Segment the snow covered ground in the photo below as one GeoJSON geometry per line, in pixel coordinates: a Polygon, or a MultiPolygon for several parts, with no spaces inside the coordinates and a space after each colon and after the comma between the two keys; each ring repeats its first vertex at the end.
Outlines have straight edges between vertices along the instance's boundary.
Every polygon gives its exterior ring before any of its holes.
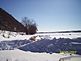
{"type": "Polygon", "coordinates": [[[5,31],[1,31],[0,29],[0,41],[6,41],[19,40],[25,40],[26,39],[27,40],[34,35],[26,35],[22,33],[15,32],[5,31]],[[22,36],[22,34],[23,34],[23,35],[22,36]]]}
{"type": "MultiPolygon", "coordinates": [[[[69,58],[66,60],[64,59],[67,57],[73,58],[72,57],[70,54],[66,54],[52,53],[54,54],[44,53],[45,52],[41,53],[30,52],[26,51],[28,52],[17,49],[13,49],[15,50],[1,50],[0,53],[0,61],[59,61],[59,59],[63,59],[64,61],[73,61],[71,60],[75,61],[73,60],[80,61],[81,59],[81,55],[79,59],[79,57],[77,58],[69,59],[69,58]]],[[[79,33],[52,33],[38,34],[30,35],[26,35],[22,33],[11,32],[7,31],[0,31],[0,43],[2,41],[6,41],[19,40],[26,40],[21,43],[21,41],[19,41],[21,44],[27,40],[29,40],[31,37],[36,36],[36,41],[40,40],[41,39],[50,39],[48,40],[52,39],[57,38],[55,39],[62,38],[68,38],[72,39],[77,38],[81,38],[81,32],[79,33]]],[[[74,41],[70,43],[74,44],[78,45],[76,44],[81,44],[81,43],[77,42],[74,42],[74,41]]],[[[2,43],[4,44],[6,42],[2,43]]],[[[73,56],[75,56],[74,54],[73,56]]],[[[76,56],[78,56],[77,54],[76,56]]],[[[17,42],[18,44],[18,41],[17,42]]]]}
{"type": "Polygon", "coordinates": [[[14,50],[8,50],[0,51],[0,61],[59,61],[60,58],[66,57],[70,57],[71,56],[67,54],[65,55],[55,53],[51,54],[47,53],[38,53],[26,52],[16,49],[14,50]]]}
{"type": "Polygon", "coordinates": [[[81,37],[81,32],[77,32],[79,33],[51,33],[39,34],[35,34],[38,35],[48,38],[46,37],[50,37],[51,39],[55,38],[59,39],[57,38],[70,38],[71,39],[81,37]]]}
{"type": "Polygon", "coordinates": [[[77,33],[47,33],[41,34],[27,35],[23,34],[22,36],[22,33],[11,32],[7,31],[0,31],[0,41],[4,41],[5,39],[5,41],[18,40],[27,40],[31,38],[32,36],[36,36],[36,41],[42,39],[49,39],[58,38],[56,39],[61,38],[68,38],[72,39],[75,38],[79,38],[80,37],[81,39],[81,32],[77,33]]]}

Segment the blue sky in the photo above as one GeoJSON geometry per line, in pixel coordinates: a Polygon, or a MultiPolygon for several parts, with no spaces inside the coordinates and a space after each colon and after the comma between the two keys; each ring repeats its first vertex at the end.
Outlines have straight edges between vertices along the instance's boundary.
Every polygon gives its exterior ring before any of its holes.
{"type": "Polygon", "coordinates": [[[38,25],[38,30],[41,31],[53,31],[68,30],[81,30],[81,0],[0,0],[0,7],[4,9],[14,16],[18,21],[21,21],[23,17],[27,17],[31,19],[35,20],[38,25]]]}

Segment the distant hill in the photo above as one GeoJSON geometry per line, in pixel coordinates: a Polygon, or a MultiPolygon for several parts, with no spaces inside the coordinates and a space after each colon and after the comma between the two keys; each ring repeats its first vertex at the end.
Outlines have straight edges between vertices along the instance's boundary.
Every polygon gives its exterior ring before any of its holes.
{"type": "Polygon", "coordinates": [[[0,10],[0,30],[4,30],[11,31],[23,32],[24,30],[24,26],[19,22],[11,15],[3,9],[1,7],[0,10]]]}

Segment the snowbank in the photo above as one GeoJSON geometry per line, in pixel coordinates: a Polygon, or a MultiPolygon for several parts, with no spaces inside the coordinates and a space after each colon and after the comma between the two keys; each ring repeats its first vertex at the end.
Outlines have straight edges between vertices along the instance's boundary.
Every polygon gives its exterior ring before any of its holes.
{"type": "Polygon", "coordinates": [[[15,50],[8,50],[0,51],[0,61],[59,61],[59,59],[64,57],[68,57],[70,55],[63,55],[55,53],[51,54],[45,53],[39,53],[25,52],[17,49],[15,50]]]}

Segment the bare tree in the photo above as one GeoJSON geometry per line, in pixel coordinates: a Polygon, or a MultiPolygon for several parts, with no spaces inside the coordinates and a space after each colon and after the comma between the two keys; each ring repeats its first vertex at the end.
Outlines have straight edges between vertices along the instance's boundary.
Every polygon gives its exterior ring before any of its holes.
{"type": "Polygon", "coordinates": [[[33,34],[37,32],[37,25],[35,21],[33,20],[31,20],[26,17],[25,16],[22,20],[22,24],[24,25],[26,34],[33,34]]]}

